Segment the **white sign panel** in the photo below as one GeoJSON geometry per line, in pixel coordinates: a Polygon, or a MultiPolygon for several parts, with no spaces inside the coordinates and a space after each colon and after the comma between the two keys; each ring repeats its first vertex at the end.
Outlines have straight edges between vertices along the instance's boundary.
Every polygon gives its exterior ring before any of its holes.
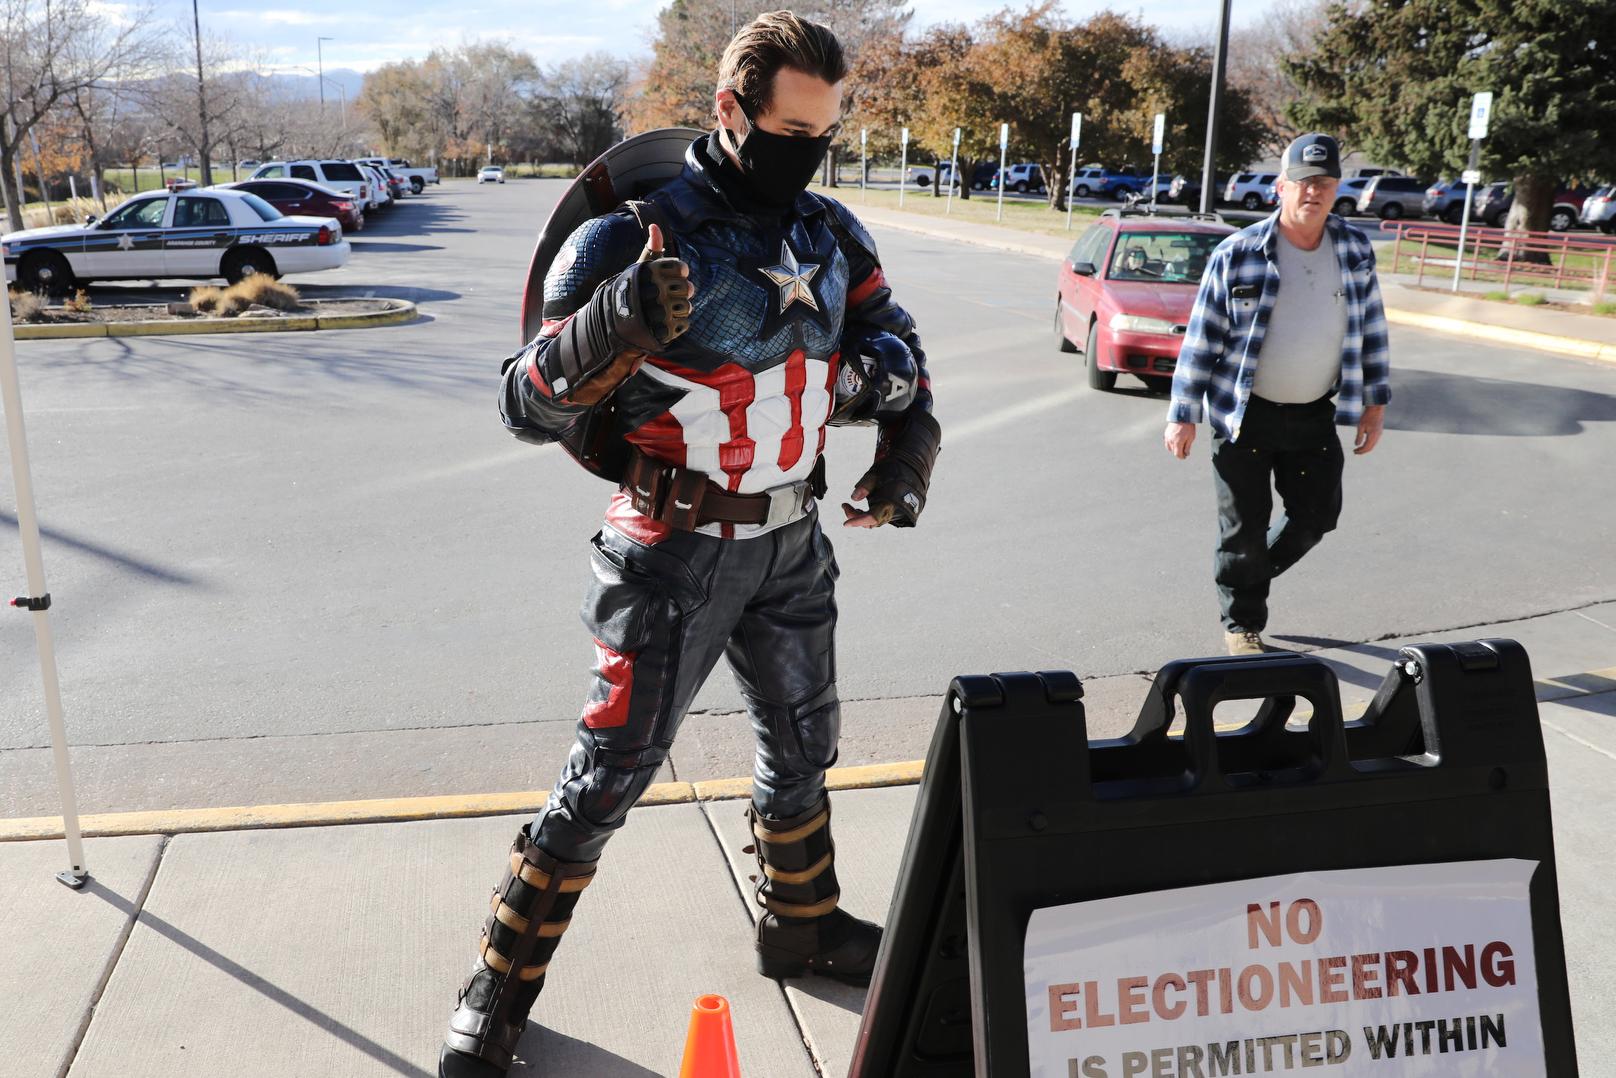
{"type": "Polygon", "coordinates": [[[909,140],[909,130],[906,126],[901,129],[901,143],[906,146],[909,140]]]}
{"type": "Polygon", "coordinates": [[[1165,113],[1157,113],[1154,120],[1153,145],[1152,154],[1160,154],[1163,148],[1165,117],[1165,113]]]}
{"type": "Polygon", "coordinates": [[[1472,185],[1481,182],[1481,175],[1479,170],[1467,169],[1462,172],[1461,179],[1463,183],[1472,185]]]}
{"type": "Polygon", "coordinates": [[[1070,148],[1075,151],[1080,146],[1080,140],[1082,117],[1081,113],[1075,111],[1071,116],[1071,128],[1069,140],[1070,148]]]}
{"type": "Polygon", "coordinates": [[[867,145],[867,128],[861,128],[860,134],[861,146],[867,145]]]}
{"type": "Polygon", "coordinates": [[[1134,895],[1034,910],[1026,933],[1024,965],[1032,1078],[1168,1078],[1279,1074],[1320,1066],[1332,1078],[1546,1078],[1527,887],[1537,862],[1500,860],[1298,874],[1134,895]]]}
{"type": "Polygon", "coordinates": [[[1468,136],[1472,139],[1481,139],[1487,137],[1493,94],[1489,92],[1481,92],[1474,95],[1471,110],[1468,136]]]}
{"type": "Polygon", "coordinates": [[[1000,139],[1001,151],[1007,147],[1009,135],[1009,130],[1008,123],[1001,123],[1000,134],[1000,139]]]}

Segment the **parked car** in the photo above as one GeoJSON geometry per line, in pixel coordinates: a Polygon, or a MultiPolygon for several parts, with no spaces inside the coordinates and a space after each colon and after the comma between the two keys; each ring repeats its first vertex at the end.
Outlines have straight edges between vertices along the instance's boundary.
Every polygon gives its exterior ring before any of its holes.
{"type": "MultiPolygon", "coordinates": [[[[1495,182],[1477,191],[1471,215],[1489,227],[1503,227],[1513,203],[1513,185],[1506,182],[1495,182]]],[[[1549,222],[1550,231],[1565,231],[1578,225],[1582,209],[1590,193],[1588,188],[1569,189],[1562,187],[1555,194],[1549,222]]]]}
{"type": "Polygon", "coordinates": [[[197,182],[185,177],[170,177],[165,181],[164,186],[167,191],[177,191],[190,189],[198,186],[197,182]]]}
{"type": "Polygon", "coordinates": [[[256,195],[284,214],[295,216],[329,217],[337,220],[348,234],[363,230],[365,218],[362,206],[345,193],[304,180],[284,179],[280,180],[247,180],[217,185],[223,189],[235,190],[256,195]]]}
{"type": "Polygon", "coordinates": [[[1159,389],[1171,380],[1201,277],[1215,247],[1236,230],[1229,225],[1194,218],[1128,214],[1109,210],[1079,238],[1060,267],[1053,329],[1056,343],[1066,353],[1084,352],[1089,386],[1102,390],[1113,389],[1119,371],[1133,374],[1159,389]]]}
{"type": "Polygon", "coordinates": [[[1384,174],[1371,178],[1359,197],[1357,206],[1359,213],[1375,215],[1384,220],[1393,220],[1403,218],[1420,218],[1424,213],[1425,183],[1417,178],[1384,174]]]}
{"type": "Polygon", "coordinates": [[[1616,234],[1616,185],[1608,185],[1597,188],[1584,202],[1579,218],[1583,225],[1598,228],[1607,235],[1616,234]]]}
{"type": "Polygon", "coordinates": [[[1368,179],[1383,175],[1392,176],[1404,176],[1405,174],[1395,168],[1372,167],[1354,168],[1351,178],[1357,178],[1368,179]]]}
{"type": "Polygon", "coordinates": [[[927,165],[917,165],[911,166],[908,175],[908,182],[922,188],[930,187],[935,173],[939,177],[938,182],[940,188],[945,188],[955,181],[952,162],[944,161],[935,166],[927,165]]]}
{"type": "Polygon", "coordinates": [[[1423,212],[1427,216],[1437,218],[1449,224],[1460,224],[1463,218],[1467,187],[1461,180],[1440,179],[1431,184],[1425,191],[1422,203],[1423,212]]]}
{"type": "Polygon", "coordinates": [[[1095,166],[1090,166],[1078,169],[1072,178],[1073,184],[1073,192],[1076,197],[1083,198],[1093,197],[1105,184],[1107,177],[1106,169],[1095,166]]]}
{"type": "Polygon", "coordinates": [[[237,166],[237,170],[250,170],[259,166],[261,162],[255,159],[238,161],[237,166]]]}
{"type": "Polygon", "coordinates": [[[374,201],[371,192],[372,181],[368,180],[356,162],[347,161],[310,159],[286,162],[278,161],[265,163],[257,168],[248,179],[277,179],[288,178],[308,180],[347,194],[362,206],[367,207],[374,201]]]}
{"type": "Polygon", "coordinates": [[[505,179],[502,167],[495,165],[489,165],[482,168],[477,175],[477,184],[488,182],[503,184],[505,179]]]}
{"type": "Polygon", "coordinates": [[[402,179],[409,183],[413,194],[421,194],[426,184],[437,184],[441,183],[436,167],[419,168],[412,166],[409,160],[401,158],[372,157],[360,159],[361,163],[378,163],[386,166],[402,179]]]}
{"type": "Polygon", "coordinates": [[[385,209],[390,208],[394,200],[394,195],[386,178],[377,167],[361,164],[360,169],[368,180],[374,208],[379,209],[385,209]]]}
{"type": "Polygon", "coordinates": [[[997,173],[997,164],[992,161],[981,161],[974,166],[971,177],[971,190],[984,191],[989,189],[997,173]]]}
{"type": "Polygon", "coordinates": [[[1040,164],[1023,162],[1009,165],[1004,169],[1002,177],[996,175],[990,184],[990,189],[996,189],[1002,178],[1005,190],[1017,192],[1042,191],[1045,187],[1042,170],[1040,164]]]}
{"type": "Polygon", "coordinates": [[[223,278],[232,283],[255,274],[279,275],[337,268],[347,263],[351,250],[337,221],[324,217],[285,216],[258,196],[246,192],[211,188],[178,193],[148,192],[128,200],[102,220],[89,219],[84,226],[32,229],[0,236],[0,256],[4,259],[7,281],[15,279],[24,290],[62,293],[93,280],[122,279],[223,278]]]}
{"type": "MultiPolygon", "coordinates": [[[[1167,199],[1187,206],[1196,207],[1200,205],[1203,177],[1199,174],[1193,175],[1179,174],[1174,176],[1168,188],[1167,199]]],[[[1220,200],[1221,192],[1226,188],[1229,177],[1222,172],[1214,175],[1214,207],[1220,200]]]]}
{"type": "Polygon", "coordinates": [[[1231,177],[1224,190],[1223,201],[1232,205],[1239,205],[1249,211],[1260,210],[1264,205],[1268,194],[1268,190],[1278,178],[1278,173],[1240,172],[1231,177]]]}

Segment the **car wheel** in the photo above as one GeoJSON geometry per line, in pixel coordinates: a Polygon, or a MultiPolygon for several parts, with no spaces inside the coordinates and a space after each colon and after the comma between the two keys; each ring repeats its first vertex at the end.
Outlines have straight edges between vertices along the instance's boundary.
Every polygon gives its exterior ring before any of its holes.
{"type": "Polygon", "coordinates": [[[1507,211],[1493,214],[1485,219],[1486,226],[1497,229],[1503,226],[1507,215],[1507,211]]]}
{"type": "Polygon", "coordinates": [[[64,295],[72,289],[74,280],[71,268],[65,257],[55,251],[37,251],[29,254],[22,259],[17,269],[17,282],[21,290],[53,296],[64,295]]]}
{"type": "Polygon", "coordinates": [[[1355,199],[1343,197],[1337,199],[1332,209],[1336,215],[1344,217],[1349,216],[1356,211],[1356,203],[1355,199]]]}
{"type": "Polygon", "coordinates": [[[1011,186],[1011,190],[1017,193],[1025,193],[1029,187],[1025,181],[1019,181],[1011,186]]]}
{"type": "Polygon", "coordinates": [[[1464,213],[1464,208],[1462,204],[1456,204],[1448,207],[1442,214],[1442,218],[1447,224],[1454,225],[1459,225],[1463,223],[1464,213]]]}
{"type": "Polygon", "coordinates": [[[411,190],[414,194],[418,195],[423,192],[425,184],[419,177],[412,177],[410,181],[411,190]]]}
{"type": "Polygon", "coordinates": [[[1075,193],[1077,197],[1083,198],[1087,198],[1091,197],[1091,188],[1086,184],[1081,183],[1076,186],[1075,193]]]}
{"type": "Polygon", "coordinates": [[[1108,392],[1114,388],[1117,376],[1116,371],[1102,370],[1098,364],[1098,332],[1096,322],[1090,326],[1085,349],[1085,363],[1089,388],[1108,392]]]}
{"type": "Polygon", "coordinates": [[[1556,208],[1551,214],[1549,225],[1550,230],[1560,232],[1567,231],[1575,225],[1575,219],[1568,209],[1556,208]]]}
{"type": "Polygon", "coordinates": [[[233,284],[252,276],[263,274],[273,277],[277,276],[274,260],[267,252],[257,248],[249,248],[244,250],[231,252],[225,259],[221,268],[222,274],[228,283],[233,284]]]}
{"type": "Polygon", "coordinates": [[[1060,352],[1071,354],[1078,352],[1077,346],[1066,337],[1062,323],[1061,312],[1062,299],[1057,294],[1053,323],[1053,333],[1060,352]]]}
{"type": "Polygon", "coordinates": [[[1242,200],[1242,206],[1249,211],[1254,211],[1260,209],[1262,204],[1262,200],[1261,196],[1254,192],[1245,194],[1242,200]]]}
{"type": "Polygon", "coordinates": [[[1379,215],[1382,220],[1397,220],[1403,216],[1403,209],[1400,203],[1394,202],[1389,202],[1379,210],[1379,215]]]}
{"type": "Polygon", "coordinates": [[[921,188],[925,188],[929,186],[930,182],[929,176],[921,175],[915,178],[916,185],[921,188]]]}

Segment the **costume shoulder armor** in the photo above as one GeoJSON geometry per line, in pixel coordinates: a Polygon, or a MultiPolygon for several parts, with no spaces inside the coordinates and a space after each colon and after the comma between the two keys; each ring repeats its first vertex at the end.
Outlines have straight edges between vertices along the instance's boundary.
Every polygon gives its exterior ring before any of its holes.
{"type": "Polygon", "coordinates": [[[545,278],[543,314],[546,319],[564,317],[577,311],[590,297],[599,285],[634,262],[644,248],[645,235],[636,217],[624,207],[610,213],[588,220],[572,232],[557,253],[545,278]]]}
{"type": "Polygon", "coordinates": [[[828,212],[827,218],[838,237],[843,243],[850,243],[857,247],[873,261],[878,264],[880,260],[873,238],[859,219],[839,200],[815,193],[814,195],[824,206],[828,212]]]}

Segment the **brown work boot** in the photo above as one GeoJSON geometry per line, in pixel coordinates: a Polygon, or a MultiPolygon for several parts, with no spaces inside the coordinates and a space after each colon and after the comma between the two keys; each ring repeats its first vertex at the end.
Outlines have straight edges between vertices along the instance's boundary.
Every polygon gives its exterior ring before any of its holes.
{"type": "Polygon", "coordinates": [[[559,862],[531,843],[524,828],[514,842],[503,878],[490,897],[490,912],[479,943],[479,957],[461,991],[439,1058],[439,1078],[498,1078],[510,1068],[529,1013],[542,988],[548,964],[569,922],[578,897],[594,878],[595,862],[559,862]]]}
{"type": "Polygon", "coordinates": [[[771,978],[788,978],[814,973],[857,985],[868,985],[881,941],[882,928],[839,909],[839,887],[834,867],[834,847],[829,829],[830,808],[828,796],[816,808],[786,820],[772,820],[749,808],[754,842],[745,852],[756,853],[761,874],[757,878],[757,899],[766,909],[755,927],[759,972],[771,978]]]}
{"type": "Polygon", "coordinates": [[[1258,632],[1247,630],[1234,630],[1224,632],[1225,645],[1228,655],[1260,654],[1270,650],[1258,632]]]}

